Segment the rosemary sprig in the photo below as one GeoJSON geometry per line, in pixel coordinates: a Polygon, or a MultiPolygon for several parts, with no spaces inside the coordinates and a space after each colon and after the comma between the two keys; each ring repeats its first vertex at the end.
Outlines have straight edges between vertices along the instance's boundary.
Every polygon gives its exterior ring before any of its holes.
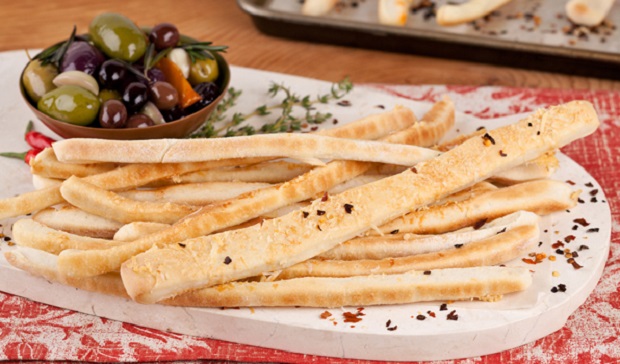
{"type": "Polygon", "coordinates": [[[227,95],[217,107],[200,130],[191,136],[195,138],[204,137],[204,138],[249,135],[260,133],[277,133],[301,130],[304,123],[311,124],[320,124],[332,117],[331,113],[322,113],[315,110],[315,104],[325,104],[331,101],[340,99],[346,95],[353,89],[353,84],[346,78],[332,85],[329,93],[317,96],[314,100],[309,95],[301,97],[295,93],[288,87],[283,84],[272,83],[268,90],[268,95],[272,98],[276,98],[279,94],[284,96],[278,104],[257,106],[252,112],[244,114],[238,112],[226,121],[226,112],[235,105],[241,94],[241,90],[230,88],[227,95]],[[277,110],[281,110],[273,122],[264,124],[257,130],[253,127],[242,124],[252,118],[258,116],[270,115],[277,110]],[[297,117],[293,115],[294,108],[301,108],[306,111],[304,117],[297,117]],[[225,122],[216,128],[214,124],[225,122]]]}
{"type": "Polygon", "coordinates": [[[32,59],[40,60],[43,66],[51,63],[58,68],[59,68],[61,62],[69,47],[73,42],[76,36],[76,26],[74,26],[72,32],[67,40],[55,44],[49,47],[38,54],[32,59]]]}
{"type": "Polygon", "coordinates": [[[225,52],[228,47],[226,46],[214,46],[212,42],[196,42],[190,43],[180,44],[180,48],[183,48],[188,54],[190,58],[191,63],[195,63],[196,60],[209,59],[214,59],[214,58],[211,52],[225,52]]]}

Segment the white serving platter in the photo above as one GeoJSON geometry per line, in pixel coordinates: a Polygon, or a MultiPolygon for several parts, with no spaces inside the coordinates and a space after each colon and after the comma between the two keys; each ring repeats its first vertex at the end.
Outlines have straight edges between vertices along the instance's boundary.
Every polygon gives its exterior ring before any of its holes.
{"type": "MultiPolygon", "coordinates": [[[[533,251],[557,256],[557,261],[528,266],[534,271],[535,284],[524,292],[505,296],[503,300],[495,303],[475,302],[448,303],[447,310],[440,310],[441,302],[373,307],[364,307],[362,320],[356,323],[344,322],[343,312],[358,312],[358,307],[322,309],[304,308],[253,308],[225,309],[181,308],[138,304],[128,300],[80,290],[47,281],[11,267],[0,254],[0,290],[36,301],[89,314],[161,330],[301,353],[335,357],[378,360],[437,360],[470,357],[503,351],[541,338],[561,328],[570,314],[584,302],[597,284],[608,256],[611,230],[611,214],[600,186],[584,169],[565,155],[559,154],[561,166],[554,179],[571,182],[587,196],[589,191],[598,189],[598,203],[591,203],[589,197],[569,211],[559,212],[544,218],[541,224],[540,246],[533,251]],[[551,248],[552,244],[570,235],[575,235],[571,248],[587,245],[590,249],[581,251],[577,260],[584,268],[577,270],[551,248]],[[577,218],[586,218],[590,226],[573,229],[577,218]],[[560,284],[566,284],[566,292],[550,292],[560,284]],[[448,320],[447,316],[453,310],[459,320],[448,320]],[[332,316],[322,320],[321,314],[328,310],[332,316]],[[552,277],[551,271],[559,271],[559,277],[552,277]],[[586,232],[590,228],[598,228],[598,232],[586,232]],[[425,315],[425,320],[418,320],[417,315],[425,315]]],[[[0,152],[26,150],[23,134],[27,122],[34,117],[20,99],[18,88],[18,75],[28,59],[23,52],[0,53],[0,152]]],[[[242,101],[232,111],[248,112],[260,104],[274,102],[266,95],[269,82],[283,83],[300,93],[312,95],[329,92],[330,84],[322,81],[233,67],[232,87],[243,90],[242,101]]],[[[333,119],[338,119],[338,125],[401,104],[412,108],[418,117],[430,108],[430,104],[398,98],[362,87],[357,87],[345,98],[351,106],[328,105],[319,110],[332,112],[333,116],[323,127],[334,126],[333,119]]],[[[33,189],[28,167],[22,161],[0,158],[0,199],[33,189]]],[[[493,128],[519,119],[519,115],[493,120],[481,120],[458,112],[456,129],[447,137],[472,131],[481,125],[493,128]]],[[[0,221],[2,234],[10,237],[13,219],[0,221]]],[[[15,248],[2,242],[0,252],[5,252],[15,248]]],[[[35,129],[46,132],[42,124],[35,122],[35,129]]],[[[507,265],[526,265],[518,259],[507,265]]]]}

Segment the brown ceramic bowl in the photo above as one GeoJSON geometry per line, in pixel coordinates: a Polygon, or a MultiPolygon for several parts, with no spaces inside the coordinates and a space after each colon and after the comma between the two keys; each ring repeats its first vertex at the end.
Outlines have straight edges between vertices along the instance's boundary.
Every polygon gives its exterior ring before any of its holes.
{"type": "Polygon", "coordinates": [[[142,128],[112,129],[108,129],[92,126],[84,126],[76,125],[54,119],[38,110],[35,105],[29,98],[26,93],[20,78],[20,89],[23,99],[39,120],[41,120],[47,127],[60,136],[64,138],[94,138],[124,140],[141,139],[178,138],[182,138],[186,137],[203,125],[206,120],[224,96],[228,87],[230,79],[230,69],[227,62],[219,53],[215,53],[214,55],[218,63],[219,71],[219,76],[215,83],[220,87],[221,93],[212,103],[194,113],[177,120],[168,123],[142,128]]]}

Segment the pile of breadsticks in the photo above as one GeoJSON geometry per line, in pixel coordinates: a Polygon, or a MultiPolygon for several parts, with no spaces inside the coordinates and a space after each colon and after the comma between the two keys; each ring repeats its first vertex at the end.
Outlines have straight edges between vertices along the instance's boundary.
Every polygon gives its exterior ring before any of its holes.
{"type": "Polygon", "coordinates": [[[132,141],[73,139],[59,141],[30,162],[36,190],[0,201],[0,218],[30,214],[14,223],[12,231],[16,247],[4,253],[8,263],[49,280],[83,289],[121,296],[143,303],[208,307],[269,306],[305,306],[324,307],[402,303],[438,300],[491,299],[528,288],[533,278],[527,268],[511,266],[509,262],[527,253],[539,237],[538,216],[574,207],[579,192],[562,182],[546,179],[558,167],[553,151],[596,130],[599,122],[591,103],[575,101],[537,111],[517,123],[492,130],[483,130],[438,144],[455,122],[454,104],[446,98],[436,103],[419,121],[411,110],[401,107],[313,134],[279,134],[229,138],[132,141]]]}

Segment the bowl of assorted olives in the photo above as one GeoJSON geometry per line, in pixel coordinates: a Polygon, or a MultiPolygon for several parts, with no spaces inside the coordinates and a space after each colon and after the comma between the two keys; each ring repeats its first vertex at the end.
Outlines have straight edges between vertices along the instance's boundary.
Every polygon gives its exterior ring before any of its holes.
{"type": "Polygon", "coordinates": [[[122,14],[104,13],[94,18],[90,24],[88,33],[78,35],[74,29],[69,38],[42,51],[30,60],[21,75],[20,89],[26,102],[40,120],[53,131],[64,138],[79,137],[113,139],[185,138],[202,125],[223,97],[230,81],[230,69],[221,54],[227,47],[214,45],[210,42],[200,42],[181,34],[173,24],[162,23],[150,28],[140,28],[122,14]]]}

